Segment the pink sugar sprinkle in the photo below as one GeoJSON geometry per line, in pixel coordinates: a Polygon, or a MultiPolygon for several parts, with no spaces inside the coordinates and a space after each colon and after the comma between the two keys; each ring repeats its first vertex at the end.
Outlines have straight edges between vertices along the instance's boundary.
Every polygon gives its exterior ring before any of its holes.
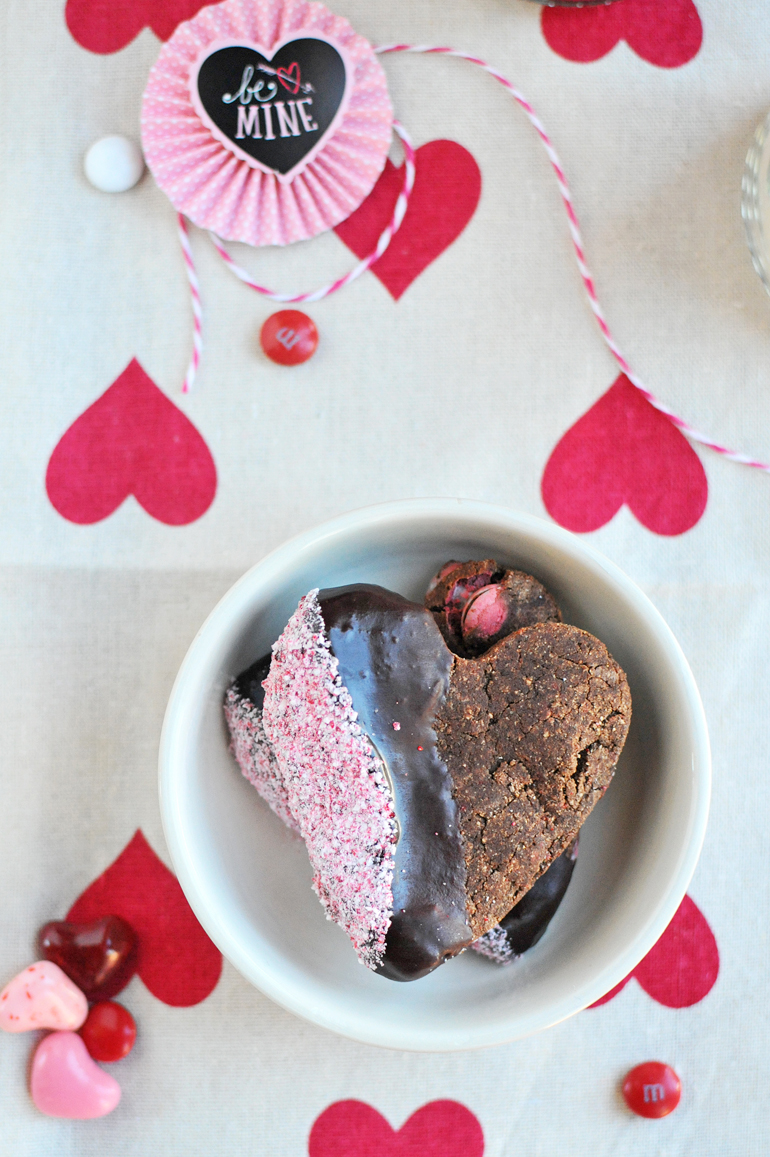
{"type": "Polygon", "coordinates": [[[362,963],[375,969],[382,959],[393,907],[392,882],[397,831],[392,794],[380,759],[358,723],[350,695],[338,673],[338,661],[332,653],[315,590],[304,597],[273,649],[273,658],[265,685],[264,730],[273,748],[281,770],[291,812],[304,839],[314,871],[313,885],[329,917],[342,926],[349,936],[362,963]]]}
{"type": "Polygon", "coordinates": [[[231,749],[244,776],[249,780],[279,818],[292,830],[299,831],[298,826],[290,811],[287,794],[280,768],[272,748],[265,734],[262,719],[262,712],[250,700],[240,697],[232,686],[226,694],[224,712],[231,736],[231,749]]]}
{"type": "Polygon", "coordinates": [[[401,725],[400,722],[396,722],[394,721],[392,726],[395,731],[399,731],[401,729],[401,725]]]}
{"type": "Polygon", "coordinates": [[[509,964],[519,958],[513,951],[502,927],[498,924],[484,934],[471,945],[474,950],[501,965],[509,964]]]}

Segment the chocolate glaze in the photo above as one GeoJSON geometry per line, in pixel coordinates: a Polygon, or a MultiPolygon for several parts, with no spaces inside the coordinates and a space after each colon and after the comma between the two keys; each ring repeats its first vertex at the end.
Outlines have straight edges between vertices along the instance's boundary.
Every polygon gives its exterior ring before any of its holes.
{"type": "Polygon", "coordinates": [[[505,934],[511,950],[515,955],[520,955],[536,944],[543,935],[556,912],[566,892],[571,879],[577,857],[577,839],[550,866],[532,887],[500,922],[499,926],[505,934]]]}
{"type": "Polygon", "coordinates": [[[380,973],[393,980],[416,980],[468,946],[472,939],[465,908],[466,868],[450,775],[437,750],[433,719],[448,690],[452,658],[429,610],[379,586],[359,584],[320,591],[319,601],[327,633],[339,665],[339,675],[350,694],[361,725],[383,760],[392,788],[399,831],[393,886],[394,911],[380,973]]]}
{"type": "Polygon", "coordinates": [[[265,694],[262,682],[267,677],[271,663],[272,655],[268,653],[253,664],[239,675],[234,684],[235,691],[239,697],[249,700],[255,707],[261,711],[263,707],[265,694]]]}

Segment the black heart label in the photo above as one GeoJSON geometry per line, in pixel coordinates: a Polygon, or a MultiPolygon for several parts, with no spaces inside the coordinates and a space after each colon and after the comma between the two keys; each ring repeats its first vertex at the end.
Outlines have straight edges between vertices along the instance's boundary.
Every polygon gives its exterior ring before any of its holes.
{"type": "Polygon", "coordinates": [[[284,41],[271,51],[252,43],[217,42],[209,46],[192,71],[190,86],[192,101],[199,116],[216,138],[239,158],[287,183],[295,178],[314,158],[343,118],[352,82],[353,66],[339,46],[316,34],[284,41]]]}

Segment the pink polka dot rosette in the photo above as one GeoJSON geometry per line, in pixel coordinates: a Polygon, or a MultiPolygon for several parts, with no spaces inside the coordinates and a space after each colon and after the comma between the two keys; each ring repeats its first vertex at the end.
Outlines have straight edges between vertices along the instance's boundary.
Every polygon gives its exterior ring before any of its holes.
{"type": "Polygon", "coordinates": [[[196,224],[224,238],[256,246],[289,244],[331,229],[349,216],[371,191],[384,166],[391,138],[393,115],[385,75],[369,43],[322,4],[305,0],[223,0],[179,25],[152,68],[143,98],[142,139],[147,165],[175,208],[196,224]]]}

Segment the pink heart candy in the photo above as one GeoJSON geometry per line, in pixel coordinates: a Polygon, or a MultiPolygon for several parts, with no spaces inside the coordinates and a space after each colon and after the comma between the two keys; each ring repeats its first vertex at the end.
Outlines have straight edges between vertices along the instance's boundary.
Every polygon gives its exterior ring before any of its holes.
{"type": "Polygon", "coordinates": [[[105,1116],[116,1108],[121,1098],[121,1088],[115,1079],[99,1067],[90,1057],[83,1039],[75,1032],[55,1032],[44,1038],[34,1056],[31,1073],[31,1094],[36,1107],[45,1114],[54,1117],[76,1119],[90,1119],[105,1116]]]}
{"type": "Polygon", "coordinates": [[[0,1028],[9,1032],[21,1032],[37,1029],[73,1030],[79,1028],[85,1021],[88,1011],[88,1004],[85,996],[56,964],[49,961],[39,961],[21,972],[10,981],[0,994],[0,1028]]]}

